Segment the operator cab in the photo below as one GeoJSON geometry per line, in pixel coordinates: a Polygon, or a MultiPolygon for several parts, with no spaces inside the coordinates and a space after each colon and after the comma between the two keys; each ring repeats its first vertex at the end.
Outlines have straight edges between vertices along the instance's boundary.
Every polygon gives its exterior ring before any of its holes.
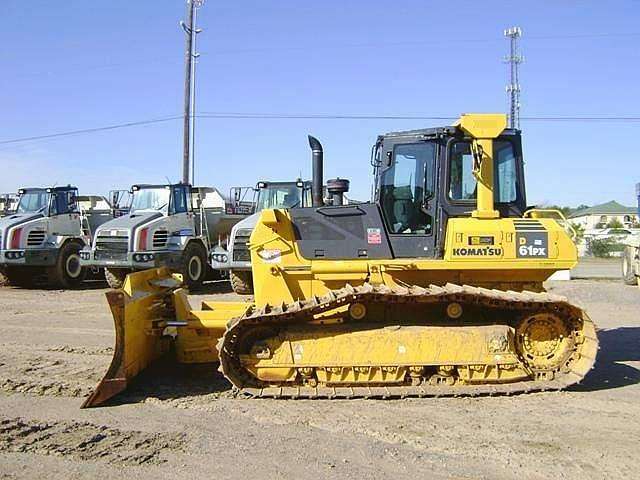
{"type": "Polygon", "coordinates": [[[191,185],[179,183],[170,185],[133,185],[131,192],[132,197],[129,209],[130,214],[159,211],[166,215],[171,215],[189,212],[192,210],[191,199],[191,185]]]}
{"type": "Polygon", "coordinates": [[[40,188],[25,188],[19,190],[19,198],[15,213],[20,214],[27,214],[40,213],[49,217],[63,214],[78,213],[78,191],[76,187],[68,186],[64,187],[40,188]]]}
{"type": "MultiPolygon", "coordinates": [[[[442,251],[447,220],[453,217],[469,217],[476,208],[478,183],[474,171],[474,161],[471,138],[465,136],[460,129],[453,127],[439,128],[390,133],[379,137],[375,146],[373,161],[375,181],[374,201],[380,206],[395,257],[433,256],[442,251]]],[[[493,142],[495,208],[502,217],[521,217],[526,208],[523,165],[520,131],[506,128],[493,142]]]]}
{"type": "Polygon", "coordinates": [[[299,179],[295,182],[258,182],[256,189],[256,212],[266,209],[285,209],[299,207],[306,207],[311,205],[311,183],[299,179]]]}

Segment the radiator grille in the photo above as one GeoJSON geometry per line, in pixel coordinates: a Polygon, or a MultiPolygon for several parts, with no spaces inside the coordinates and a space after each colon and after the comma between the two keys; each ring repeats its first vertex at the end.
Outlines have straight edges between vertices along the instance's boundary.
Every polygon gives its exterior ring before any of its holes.
{"type": "Polygon", "coordinates": [[[32,231],[28,233],[27,242],[27,246],[30,247],[34,247],[39,246],[43,244],[46,236],[46,233],[43,231],[32,231]]]}
{"type": "Polygon", "coordinates": [[[250,236],[252,232],[251,230],[237,230],[233,243],[233,261],[250,261],[250,253],[248,248],[248,244],[250,236]]]}
{"type": "Polygon", "coordinates": [[[153,236],[153,244],[152,244],[154,249],[158,249],[166,247],[168,239],[168,232],[166,231],[156,231],[153,236]]]}
{"type": "Polygon", "coordinates": [[[128,249],[128,237],[119,237],[102,235],[98,235],[96,239],[95,252],[95,259],[100,260],[126,260],[128,249]]]}

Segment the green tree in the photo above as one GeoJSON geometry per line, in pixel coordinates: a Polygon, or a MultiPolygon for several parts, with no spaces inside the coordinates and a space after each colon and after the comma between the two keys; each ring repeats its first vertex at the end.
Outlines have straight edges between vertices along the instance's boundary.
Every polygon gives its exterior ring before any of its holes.
{"type": "Polygon", "coordinates": [[[570,222],[570,224],[573,228],[576,234],[575,243],[580,243],[584,238],[585,227],[581,224],[570,222]]]}
{"type": "Polygon", "coordinates": [[[544,209],[549,209],[558,210],[566,217],[567,217],[573,212],[572,208],[567,206],[549,205],[542,205],[538,207],[544,209]]]}
{"type": "Polygon", "coordinates": [[[611,237],[600,239],[594,239],[590,241],[589,245],[589,249],[595,257],[607,258],[611,257],[612,253],[617,252],[621,252],[624,250],[625,246],[617,241],[616,239],[611,237]]]}
{"type": "Polygon", "coordinates": [[[615,219],[610,220],[606,226],[608,228],[616,228],[614,229],[620,228],[624,228],[624,226],[618,219],[614,218],[615,219]]]}

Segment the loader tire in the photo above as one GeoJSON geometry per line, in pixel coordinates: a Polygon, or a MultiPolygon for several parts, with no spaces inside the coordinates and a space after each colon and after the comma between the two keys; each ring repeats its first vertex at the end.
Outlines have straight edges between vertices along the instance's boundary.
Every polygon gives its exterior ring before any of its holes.
{"type": "Polygon", "coordinates": [[[207,273],[207,269],[208,265],[206,259],[206,252],[203,246],[197,243],[190,243],[184,250],[180,272],[183,276],[183,282],[188,288],[193,290],[201,287],[207,273]]]}
{"type": "Polygon", "coordinates": [[[115,289],[120,289],[123,285],[127,275],[129,272],[125,269],[113,269],[105,268],[104,273],[105,279],[110,288],[115,289]]]}
{"type": "Polygon", "coordinates": [[[634,247],[626,246],[622,256],[622,276],[623,282],[627,285],[637,285],[637,280],[636,276],[634,272],[633,265],[636,260],[636,248],[634,247]]]}
{"type": "Polygon", "coordinates": [[[252,271],[230,271],[230,281],[233,291],[238,294],[243,295],[249,295],[254,293],[253,284],[252,271]]]}
{"type": "Polygon", "coordinates": [[[83,247],[79,243],[70,242],[63,245],[60,250],[58,256],[55,266],[48,269],[48,278],[50,285],[58,288],[65,289],[76,288],[82,284],[86,276],[86,269],[81,266],[80,261],[80,251],[83,247]]]}

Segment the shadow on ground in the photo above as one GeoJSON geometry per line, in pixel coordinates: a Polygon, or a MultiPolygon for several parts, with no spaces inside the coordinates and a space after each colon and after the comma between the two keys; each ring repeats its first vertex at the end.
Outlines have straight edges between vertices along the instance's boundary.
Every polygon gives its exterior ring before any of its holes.
{"type": "Polygon", "coordinates": [[[621,362],[640,361],[640,327],[622,327],[613,329],[597,331],[600,344],[600,348],[594,368],[581,383],[570,388],[573,391],[591,391],[612,389],[640,383],[640,370],[621,362]]]}
{"type": "Polygon", "coordinates": [[[162,400],[173,400],[182,398],[208,395],[221,396],[232,396],[232,386],[218,371],[218,363],[196,364],[180,364],[174,361],[171,355],[167,355],[166,357],[156,362],[137,377],[133,381],[126,391],[116,396],[108,404],[113,405],[127,404],[142,402],[149,398],[156,398],[162,400]]]}
{"type": "Polygon", "coordinates": [[[225,279],[226,280],[220,280],[210,281],[204,282],[202,286],[196,289],[191,289],[189,293],[192,294],[199,295],[218,294],[231,293],[233,292],[229,281],[225,279]]]}

